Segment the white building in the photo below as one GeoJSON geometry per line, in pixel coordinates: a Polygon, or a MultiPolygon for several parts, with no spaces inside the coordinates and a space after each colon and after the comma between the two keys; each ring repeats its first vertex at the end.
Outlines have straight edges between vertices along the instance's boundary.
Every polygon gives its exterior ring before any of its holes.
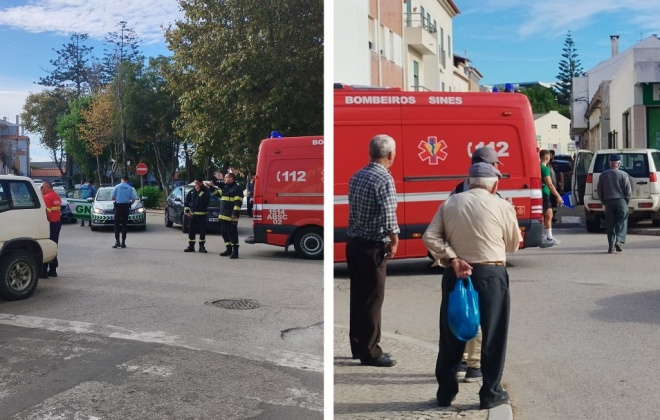
{"type": "Polygon", "coordinates": [[[453,51],[453,31],[452,20],[460,12],[452,0],[408,0],[401,2],[386,0],[335,0],[334,19],[335,23],[334,38],[334,81],[347,84],[398,87],[404,90],[451,91],[477,90],[482,75],[465,59],[459,59],[460,67],[456,66],[453,51]]]}
{"type": "Polygon", "coordinates": [[[16,116],[16,124],[8,122],[5,116],[0,122],[0,174],[12,174],[24,176],[30,176],[30,162],[29,145],[30,141],[29,137],[20,134],[19,116],[16,116]]]}
{"type": "Polygon", "coordinates": [[[549,111],[551,112],[540,114],[534,114],[534,122],[537,139],[537,144],[540,149],[554,150],[558,154],[565,154],[572,155],[576,150],[576,146],[570,135],[570,124],[571,120],[562,115],[556,111],[549,111]]]}
{"type": "Polygon", "coordinates": [[[653,148],[660,149],[660,41],[656,34],[646,38],[623,52],[618,52],[618,36],[614,35],[611,38],[611,58],[584,73],[584,77],[573,78],[572,113],[572,134],[577,136],[580,148],[594,150],[609,148],[653,148]]]}

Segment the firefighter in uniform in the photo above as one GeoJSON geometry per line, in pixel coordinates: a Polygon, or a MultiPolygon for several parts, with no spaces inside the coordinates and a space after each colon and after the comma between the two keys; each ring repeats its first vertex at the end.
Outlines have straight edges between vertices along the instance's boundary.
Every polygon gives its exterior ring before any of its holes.
{"type": "Polygon", "coordinates": [[[219,255],[223,256],[228,256],[232,259],[238,258],[238,234],[237,225],[243,198],[243,191],[240,185],[235,181],[235,177],[233,173],[227,173],[224,177],[224,184],[220,184],[218,188],[211,193],[219,194],[221,198],[219,221],[222,236],[225,242],[226,250],[219,255]]]}
{"type": "MultiPolygon", "coordinates": [[[[61,226],[61,208],[62,202],[60,196],[53,190],[51,182],[45,180],[40,186],[46,208],[46,215],[50,225],[50,239],[56,243],[58,243],[61,226]]],[[[48,263],[43,264],[41,277],[44,278],[53,277],[57,277],[56,269],[58,266],[58,260],[57,257],[48,263]]]]}
{"type": "Polygon", "coordinates": [[[206,253],[205,244],[206,224],[207,212],[210,200],[210,193],[203,183],[202,179],[198,178],[194,180],[194,188],[189,191],[186,196],[184,206],[184,212],[189,219],[189,245],[183,252],[195,252],[196,233],[199,233],[199,253],[206,253]]]}

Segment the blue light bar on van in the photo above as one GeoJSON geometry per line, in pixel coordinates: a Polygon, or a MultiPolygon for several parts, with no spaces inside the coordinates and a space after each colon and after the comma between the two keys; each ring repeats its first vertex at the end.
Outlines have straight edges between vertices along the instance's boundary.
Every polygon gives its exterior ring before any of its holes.
{"type": "Polygon", "coordinates": [[[282,135],[276,131],[271,131],[270,138],[282,138],[282,135]]]}

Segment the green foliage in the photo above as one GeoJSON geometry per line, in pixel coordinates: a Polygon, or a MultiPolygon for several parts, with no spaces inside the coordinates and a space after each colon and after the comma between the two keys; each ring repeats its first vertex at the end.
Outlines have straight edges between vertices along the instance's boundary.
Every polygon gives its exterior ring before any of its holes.
{"type": "Polygon", "coordinates": [[[287,136],[322,134],[323,128],[323,2],[319,0],[269,0],[257,2],[248,2],[237,0],[178,0],[187,17],[166,32],[166,38],[174,54],[176,71],[168,79],[180,99],[181,113],[176,122],[177,131],[192,142],[193,158],[198,162],[210,156],[217,161],[245,171],[253,171],[260,142],[274,129],[287,136]]]}
{"type": "MultiPolygon", "coordinates": [[[[164,198],[164,193],[157,187],[149,186],[145,186],[142,188],[137,189],[138,197],[147,197],[144,201],[145,207],[150,208],[157,208],[159,204],[164,198]]],[[[132,179],[133,185],[139,185],[139,178],[137,183],[132,179]]]]}
{"type": "Polygon", "coordinates": [[[59,50],[54,50],[57,54],[57,58],[49,61],[54,69],[47,74],[49,76],[40,78],[38,84],[45,86],[71,89],[76,98],[91,91],[90,77],[92,73],[87,56],[92,52],[93,48],[83,45],[88,38],[88,34],[82,34],[74,33],[71,37],[69,43],[65,45],[59,50]]]}
{"type": "Polygon", "coordinates": [[[81,138],[78,126],[83,123],[82,109],[87,109],[92,99],[92,96],[83,96],[70,102],[68,111],[58,117],[57,121],[56,130],[64,142],[64,147],[68,156],[72,156],[82,173],[84,179],[92,179],[96,170],[96,159],[87,151],[85,138],[81,138]]]}
{"type": "Polygon", "coordinates": [[[557,101],[557,94],[553,89],[538,85],[527,88],[522,88],[520,92],[528,97],[532,108],[533,113],[546,113],[553,110],[559,110],[559,105],[557,101]]]}
{"type": "Polygon", "coordinates": [[[559,63],[559,72],[557,76],[558,81],[557,85],[558,95],[558,103],[563,106],[569,106],[571,99],[573,83],[571,78],[581,76],[583,72],[580,61],[578,58],[577,50],[570,31],[569,31],[566,37],[562,55],[562,59],[559,63]]]}

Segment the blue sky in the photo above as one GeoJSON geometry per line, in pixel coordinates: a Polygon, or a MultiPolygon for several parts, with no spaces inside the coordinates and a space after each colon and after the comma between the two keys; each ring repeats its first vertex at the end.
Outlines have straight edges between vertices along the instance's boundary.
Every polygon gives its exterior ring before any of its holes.
{"type": "Polygon", "coordinates": [[[660,8],[657,0],[480,0],[454,0],[461,13],[453,19],[454,53],[467,56],[483,76],[482,84],[499,84],[532,81],[555,82],[566,35],[570,30],[584,71],[611,57],[610,35],[619,35],[619,53],[653,34],[660,34],[660,8]]]}
{"type": "MultiPolygon", "coordinates": [[[[57,58],[55,51],[63,48],[74,32],[88,34],[90,39],[87,45],[94,47],[92,55],[101,59],[107,44],[105,38],[109,32],[117,31],[117,22],[124,21],[140,36],[142,53],[147,57],[154,57],[158,55],[171,55],[164,42],[163,28],[183,16],[176,0],[0,0],[0,118],[7,117],[8,122],[15,123],[17,114],[21,113],[24,102],[29,93],[40,92],[46,88],[36,84],[40,77],[48,76],[46,70],[53,70],[50,60],[57,58]]],[[[51,161],[48,152],[39,146],[39,137],[27,132],[31,139],[31,157],[33,161],[51,161]]]]}
{"type": "MultiPolygon", "coordinates": [[[[619,52],[655,33],[660,33],[660,9],[656,0],[454,0],[461,12],[453,21],[453,53],[467,56],[483,76],[482,85],[532,81],[555,82],[566,33],[571,30],[584,71],[611,57],[610,35],[619,35],[619,52]]],[[[106,34],[117,30],[117,22],[125,20],[141,39],[144,56],[170,55],[164,43],[162,27],[182,17],[177,0],[0,0],[0,117],[15,123],[15,115],[20,114],[27,94],[45,89],[34,83],[53,67],[48,62],[57,57],[53,49],[61,49],[73,32],[90,34],[96,57],[103,55],[106,34]]],[[[38,136],[28,133],[32,140],[32,157],[34,161],[50,160],[48,153],[39,146],[38,136]]]]}

